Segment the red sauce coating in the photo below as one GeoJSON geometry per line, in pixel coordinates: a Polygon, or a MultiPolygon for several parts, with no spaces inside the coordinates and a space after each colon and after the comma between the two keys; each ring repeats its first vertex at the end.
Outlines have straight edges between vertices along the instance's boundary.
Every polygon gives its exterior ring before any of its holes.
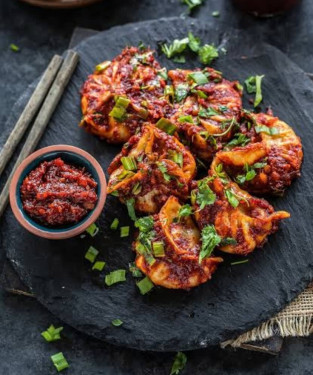
{"type": "Polygon", "coordinates": [[[53,160],[43,162],[36,168],[30,172],[28,176],[24,179],[20,189],[23,208],[28,215],[38,222],[47,226],[62,226],[76,223],[80,221],[88,212],[94,208],[98,198],[96,192],[97,182],[82,168],[78,168],[65,163],[60,157],[53,160]]]}

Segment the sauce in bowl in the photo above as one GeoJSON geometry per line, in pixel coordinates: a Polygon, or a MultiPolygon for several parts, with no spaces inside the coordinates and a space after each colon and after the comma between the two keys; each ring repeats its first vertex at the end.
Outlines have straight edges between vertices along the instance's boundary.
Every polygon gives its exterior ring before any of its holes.
{"type": "Polygon", "coordinates": [[[38,167],[31,171],[23,181],[20,188],[21,198],[24,211],[32,218],[36,221],[44,225],[52,227],[59,227],[77,223],[83,219],[96,205],[98,198],[96,191],[97,185],[96,181],[84,169],[67,164],[60,157],[54,160],[42,162],[38,167]]]}

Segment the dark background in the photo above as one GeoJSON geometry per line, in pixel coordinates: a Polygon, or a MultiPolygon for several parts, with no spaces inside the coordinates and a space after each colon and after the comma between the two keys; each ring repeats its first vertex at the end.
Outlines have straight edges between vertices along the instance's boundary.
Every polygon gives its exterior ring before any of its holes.
{"type": "MultiPolygon", "coordinates": [[[[162,17],[178,16],[187,9],[177,0],[106,0],[89,8],[57,11],[37,9],[14,0],[0,0],[0,130],[5,132],[4,125],[14,103],[26,88],[44,69],[54,53],[62,53],[68,46],[73,30],[77,26],[100,30],[104,30],[116,25],[162,17]],[[12,42],[20,46],[20,52],[14,53],[8,48],[12,42]]],[[[62,324],[31,298],[9,295],[0,291],[0,374],[44,375],[56,373],[49,356],[62,350],[72,367],[64,373],[79,375],[130,375],[161,375],[169,374],[174,353],[144,353],[112,347],[78,333],[65,325],[63,340],[53,343],[46,343],[39,334],[52,323],[56,325],[62,324]]],[[[263,40],[278,47],[306,71],[313,73],[312,57],[313,47],[313,1],[305,0],[288,14],[270,19],[258,19],[235,10],[230,0],[207,0],[206,4],[193,13],[193,17],[202,19],[210,24],[219,23],[221,28],[240,28],[255,37],[256,43],[263,40]],[[220,17],[212,19],[211,13],[216,10],[220,10],[220,17]]],[[[212,375],[235,374],[313,374],[312,350],[313,346],[313,338],[294,339],[286,339],[281,354],[277,357],[240,350],[236,351],[214,348],[188,353],[188,364],[183,374],[208,374],[212,375]]],[[[4,261],[4,249],[0,249],[0,271],[4,261]]]]}

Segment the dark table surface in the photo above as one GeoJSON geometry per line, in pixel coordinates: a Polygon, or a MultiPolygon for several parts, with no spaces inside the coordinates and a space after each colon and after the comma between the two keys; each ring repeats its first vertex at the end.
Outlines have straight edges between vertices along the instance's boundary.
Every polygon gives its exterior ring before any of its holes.
{"type": "MultiPolygon", "coordinates": [[[[116,25],[162,17],[178,16],[187,9],[177,0],[124,0],[104,1],[88,8],[82,9],[57,11],[37,9],[14,0],[0,0],[0,131],[5,131],[4,124],[15,101],[26,88],[44,69],[54,53],[61,53],[67,48],[74,28],[78,26],[98,30],[104,30],[116,25]],[[12,42],[21,47],[18,53],[13,52],[8,48],[12,42]]],[[[71,366],[65,373],[79,375],[130,375],[169,374],[174,353],[145,353],[110,346],[81,334],[66,326],[64,330],[64,339],[55,343],[46,343],[39,334],[52,323],[56,325],[62,324],[31,298],[15,296],[0,292],[0,374],[8,374],[39,375],[56,373],[49,356],[62,350],[71,366]]],[[[213,20],[225,29],[233,27],[244,29],[255,37],[256,41],[263,40],[277,46],[306,71],[313,73],[312,55],[313,49],[313,1],[305,0],[291,12],[282,16],[269,19],[256,19],[234,9],[230,0],[207,0],[206,4],[193,13],[193,17],[205,20],[212,19],[211,13],[216,10],[220,10],[220,17],[213,20]]],[[[282,353],[278,357],[240,350],[236,351],[213,348],[188,353],[188,364],[183,374],[208,374],[212,375],[235,374],[313,374],[312,350],[313,346],[313,338],[293,338],[285,340],[282,353]]],[[[4,249],[0,248],[0,271],[4,260],[4,249]]]]}

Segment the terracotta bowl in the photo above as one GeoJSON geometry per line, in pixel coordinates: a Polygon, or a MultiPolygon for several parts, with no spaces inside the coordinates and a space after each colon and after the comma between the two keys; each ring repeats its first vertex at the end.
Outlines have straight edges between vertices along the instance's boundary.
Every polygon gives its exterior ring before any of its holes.
{"type": "Polygon", "coordinates": [[[55,145],[40,149],[29,156],[21,163],[14,174],[10,187],[10,204],[13,212],[16,218],[22,226],[30,232],[38,236],[50,239],[64,239],[76,236],[82,233],[92,224],[96,221],[103,209],[106,198],[106,179],[102,168],[95,158],[85,151],[77,147],[66,145],[55,145]],[[42,162],[51,160],[60,157],[66,162],[75,166],[84,167],[91,175],[98,184],[97,189],[98,200],[95,208],[86,215],[81,221],[70,226],[53,228],[54,227],[47,227],[35,221],[23,210],[20,192],[20,187],[25,177],[42,162]]]}

